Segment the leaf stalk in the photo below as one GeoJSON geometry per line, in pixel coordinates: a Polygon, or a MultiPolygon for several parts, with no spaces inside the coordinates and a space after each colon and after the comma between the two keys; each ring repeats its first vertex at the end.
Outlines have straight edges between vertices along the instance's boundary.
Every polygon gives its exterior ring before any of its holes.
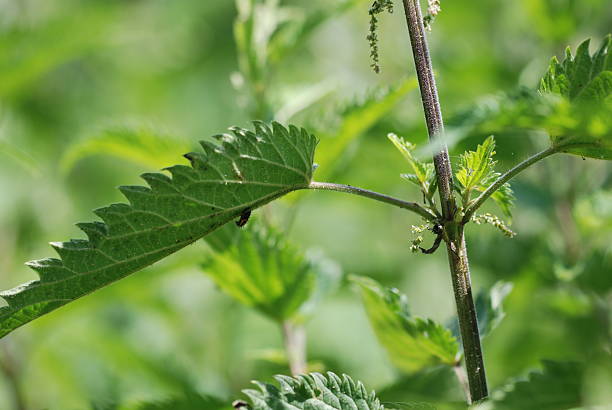
{"type": "Polygon", "coordinates": [[[373,191],[348,185],[322,182],[311,182],[307,188],[317,190],[327,190],[348,193],[361,196],[389,204],[400,208],[409,210],[418,214],[427,220],[431,221],[435,221],[437,217],[434,213],[416,202],[410,202],[373,191]]]}

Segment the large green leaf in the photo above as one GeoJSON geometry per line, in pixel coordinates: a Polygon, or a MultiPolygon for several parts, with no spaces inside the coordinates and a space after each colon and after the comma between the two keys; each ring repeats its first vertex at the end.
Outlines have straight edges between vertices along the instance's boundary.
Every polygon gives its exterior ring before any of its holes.
{"type": "Polygon", "coordinates": [[[384,410],[384,406],[380,402],[373,391],[369,393],[361,382],[356,382],[346,375],[341,378],[329,371],[326,376],[318,373],[294,377],[284,376],[276,376],[275,378],[280,385],[280,389],[270,384],[258,382],[254,382],[260,390],[245,390],[244,393],[249,397],[251,404],[236,402],[234,406],[238,409],[267,410],[343,410],[347,409],[372,410],[384,410]]]}
{"type": "Polygon", "coordinates": [[[235,236],[230,246],[210,256],[203,266],[204,270],[223,291],[247,306],[257,309],[269,317],[280,322],[287,320],[299,320],[299,316],[304,315],[317,297],[321,294],[335,288],[341,276],[338,268],[319,259],[309,258],[285,239],[281,233],[254,224],[243,233],[235,236]]]}
{"type": "Polygon", "coordinates": [[[450,330],[430,319],[424,319],[412,316],[408,311],[407,298],[395,289],[384,288],[374,280],[364,277],[353,277],[352,280],[359,285],[366,310],[372,326],[378,338],[389,354],[391,360],[399,368],[407,372],[415,372],[424,368],[442,364],[452,366],[458,364],[459,354],[459,347],[457,339],[453,336],[450,330]]]}
{"type": "Polygon", "coordinates": [[[77,239],[52,245],[62,259],[49,258],[30,262],[29,266],[39,273],[41,278],[0,294],[9,304],[0,309],[0,337],[20,326],[63,305],[139,270],[181,249],[228,222],[291,191],[306,188],[311,180],[316,139],[305,130],[292,127],[288,129],[276,123],[269,127],[261,123],[255,123],[255,132],[234,127],[232,134],[218,136],[221,146],[206,142],[201,143],[205,153],[192,153],[185,155],[191,162],[192,167],[177,165],[167,169],[173,178],[157,173],[149,173],[142,176],[150,187],[126,186],[119,188],[131,204],[114,204],[94,211],[104,222],[81,223],[76,225],[87,234],[89,240],[77,239]]]}

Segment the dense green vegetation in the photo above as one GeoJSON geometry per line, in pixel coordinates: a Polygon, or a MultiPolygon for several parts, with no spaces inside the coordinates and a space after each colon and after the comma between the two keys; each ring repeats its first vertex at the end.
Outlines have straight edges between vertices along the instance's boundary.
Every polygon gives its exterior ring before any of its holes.
{"type": "Polygon", "coordinates": [[[74,0],[56,0],[43,6],[27,1],[3,4],[0,19],[0,263],[2,298],[0,325],[0,409],[220,409],[239,408],[269,409],[278,408],[465,408],[464,358],[444,246],[465,223],[475,300],[491,397],[481,408],[561,409],[611,403],[612,365],[612,180],[608,160],[612,158],[612,59],[608,58],[611,16],[605,1],[441,2],[429,2],[429,38],[455,176],[456,213],[448,220],[431,156],[441,147],[428,141],[401,4],[391,16],[392,2],[359,0],[297,2],[274,0],[91,3],[74,0]],[[502,173],[532,155],[529,169],[509,181],[502,173]],[[304,192],[310,189],[348,192],[379,201],[325,192],[304,192]],[[50,240],[59,257],[42,259],[50,240]],[[296,378],[273,375],[319,372],[296,378]],[[259,389],[242,391],[256,378],[259,389]],[[91,219],[92,208],[100,221],[70,224],[91,219]]]}

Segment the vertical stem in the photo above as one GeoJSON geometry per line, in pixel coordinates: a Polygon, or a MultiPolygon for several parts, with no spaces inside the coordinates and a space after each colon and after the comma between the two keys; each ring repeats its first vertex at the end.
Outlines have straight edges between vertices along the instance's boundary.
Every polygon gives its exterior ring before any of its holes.
{"type": "Polygon", "coordinates": [[[453,184],[453,175],[447,147],[443,139],[444,127],[438,95],[427,43],[420,6],[418,0],[403,0],[412,49],[421,92],[421,96],[430,140],[438,145],[438,150],[433,159],[437,175],[447,250],[464,352],[469,389],[468,402],[484,399],[488,394],[484,365],[477,320],[472,294],[469,265],[462,224],[455,220],[456,205],[452,190],[453,184]]]}
{"type": "Polygon", "coordinates": [[[282,323],[283,336],[286,354],[288,359],[290,370],[292,375],[298,375],[307,373],[306,351],[306,334],[304,326],[290,321],[286,321],[282,323]]]}

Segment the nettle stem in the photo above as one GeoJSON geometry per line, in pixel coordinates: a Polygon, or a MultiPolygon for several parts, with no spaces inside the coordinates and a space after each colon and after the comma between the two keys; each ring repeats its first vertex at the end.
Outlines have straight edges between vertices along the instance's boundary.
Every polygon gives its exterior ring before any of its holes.
{"type": "Polygon", "coordinates": [[[292,375],[296,376],[307,372],[306,348],[306,332],[304,326],[290,321],[286,321],[282,323],[283,339],[286,353],[290,369],[292,375]]]}
{"type": "Polygon", "coordinates": [[[373,191],[348,185],[331,183],[317,182],[311,182],[308,188],[318,190],[327,190],[348,193],[364,197],[412,211],[418,214],[429,221],[433,221],[436,219],[436,215],[418,203],[406,201],[373,191]]]}
{"type": "MultiPolygon", "coordinates": [[[[464,236],[463,224],[455,220],[456,204],[452,189],[453,174],[447,147],[444,141],[438,141],[439,151],[434,157],[434,163],[437,174],[445,237],[461,335],[464,351],[469,393],[468,402],[475,402],[487,397],[488,391],[477,319],[472,293],[469,264],[464,236]]],[[[443,138],[444,128],[434,75],[429,53],[422,16],[418,0],[403,0],[406,17],[421,93],[430,141],[443,138]]]]}

